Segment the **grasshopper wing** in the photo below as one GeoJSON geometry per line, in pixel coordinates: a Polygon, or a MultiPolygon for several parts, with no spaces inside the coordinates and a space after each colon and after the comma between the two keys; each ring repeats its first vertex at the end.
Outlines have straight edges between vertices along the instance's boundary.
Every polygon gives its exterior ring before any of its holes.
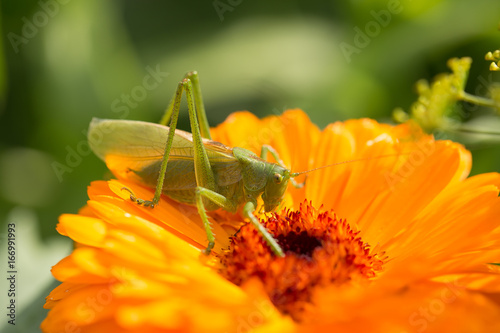
{"type": "MultiPolygon", "coordinates": [[[[170,128],[163,125],[140,121],[120,120],[110,120],[94,118],[90,124],[88,135],[89,145],[96,155],[103,160],[116,177],[136,181],[152,187],[156,186],[156,182],[161,165],[170,128]]],[[[168,161],[167,176],[171,181],[166,183],[164,187],[172,189],[188,189],[197,187],[194,172],[194,148],[191,133],[175,129],[175,134],[168,161]]],[[[214,141],[204,140],[204,145],[214,172],[225,176],[218,178],[218,186],[226,186],[238,182],[241,178],[239,163],[232,153],[232,149],[214,141]]]]}

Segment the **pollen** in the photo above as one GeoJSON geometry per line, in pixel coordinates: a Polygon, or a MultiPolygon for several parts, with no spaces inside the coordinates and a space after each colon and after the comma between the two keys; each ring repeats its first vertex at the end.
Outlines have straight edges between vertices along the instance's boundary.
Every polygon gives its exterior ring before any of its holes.
{"type": "Polygon", "coordinates": [[[358,231],[353,230],[345,220],[337,218],[332,211],[322,211],[313,207],[311,203],[304,202],[297,211],[285,210],[280,213],[274,213],[262,223],[276,239],[287,255],[283,258],[277,257],[266,244],[255,228],[247,223],[232,239],[232,246],[220,257],[223,267],[221,274],[237,285],[242,285],[249,280],[256,278],[260,280],[273,304],[284,314],[288,315],[298,322],[302,322],[310,309],[314,308],[313,294],[324,287],[351,284],[374,279],[382,270],[384,262],[383,254],[372,254],[369,245],[363,242],[358,231]]]}

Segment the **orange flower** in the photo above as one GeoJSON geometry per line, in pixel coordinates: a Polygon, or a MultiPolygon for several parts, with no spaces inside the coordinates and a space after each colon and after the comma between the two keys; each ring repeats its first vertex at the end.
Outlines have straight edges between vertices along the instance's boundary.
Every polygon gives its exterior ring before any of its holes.
{"type": "Polygon", "coordinates": [[[258,152],[263,144],[269,144],[278,151],[283,162],[295,172],[350,160],[357,161],[320,169],[298,177],[297,182],[307,181],[303,189],[289,186],[281,207],[276,213],[259,216],[287,254],[284,258],[276,257],[253,227],[244,223],[240,215],[219,211],[211,213],[216,240],[213,254],[208,257],[200,254],[207,242],[196,208],[177,203],[163,196],[155,209],[135,205],[121,187],[127,186],[140,198],[151,198],[154,191],[122,179],[92,183],[88,192],[90,201],[77,215],[62,215],[57,230],[77,243],[74,252],[53,267],[53,275],[63,283],[50,293],[45,307],[51,310],[42,325],[43,332],[315,332],[500,332],[500,268],[494,264],[500,262],[500,174],[492,173],[467,178],[471,164],[470,154],[461,145],[447,141],[436,141],[409,124],[392,127],[366,119],[331,124],[321,131],[300,110],[290,110],[281,115],[258,119],[249,113],[235,113],[211,132],[215,140],[230,146],[239,146],[258,152]]]}

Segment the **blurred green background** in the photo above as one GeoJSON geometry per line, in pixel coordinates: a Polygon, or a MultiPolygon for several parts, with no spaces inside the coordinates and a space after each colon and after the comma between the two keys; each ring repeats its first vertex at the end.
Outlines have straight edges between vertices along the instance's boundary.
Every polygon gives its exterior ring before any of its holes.
{"type": "MultiPolygon", "coordinates": [[[[5,238],[6,223],[16,222],[18,247],[19,293],[16,332],[37,331],[45,312],[41,307],[45,296],[54,285],[49,268],[72,249],[69,241],[55,233],[58,214],[75,213],[87,201],[86,188],[90,182],[107,176],[105,165],[88,151],[85,132],[92,117],[133,119],[157,122],[170,99],[177,83],[187,71],[198,70],[210,124],[215,126],[233,111],[248,110],[260,116],[281,112],[288,108],[303,108],[320,127],[334,121],[368,116],[389,123],[392,110],[399,106],[407,109],[416,98],[413,88],[415,81],[448,71],[446,61],[452,57],[471,56],[473,63],[467,90],[472,93],[487,94],[484,82],[499,81],[499,73],[490,73],[483,54],[499,47],[500,1],[485,0],[399,1],[256,1],[228,0],[195,2],[66,0],[0,1],[2,44],[0,51],[0,213],[2,242],[5,238]],[[369,34],[368,39],[359,37],[359,31],[369,34]],[[349,44],[352,53],[345,55],[349,44]]],[[[500,171],[500,152],[496,144],[473,144],[474,173],[500,171]]],[[[0,267],[4,268],[6,247],[3,241],[0,250],[0,267]]],[[[181,114],[181,128],[189,130],[186,112],[181,114]]],[[[469,107],[464,117],[474,117],[479,110],[469,107]]],[[[0,331],[4,332],[6,321],[3,312],[0,331]]],[[[4,294],[8,286],[0,283],[0,294],[4,294]]]]}

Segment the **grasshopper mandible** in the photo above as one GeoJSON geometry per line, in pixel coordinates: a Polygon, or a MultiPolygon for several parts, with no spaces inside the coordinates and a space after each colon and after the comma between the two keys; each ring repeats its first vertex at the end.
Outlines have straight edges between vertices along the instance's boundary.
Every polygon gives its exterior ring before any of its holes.
{"type": "Polygon", "coordinates": [[[208,238],[208,245],[203,253],[209,254],[214,247],[215,238],[206,212],[220,208],[233,213],[243,204],[243,214],[257,229],[276,255],[284,257],[284,252],[274,238],[259,222],[253,214],[257,207],[257,199],[262,196],[265,212],[273,211],[281,202],[289,182],[298,187],[304,186],[295,182],[293,178],[304,172],[293,173],[283,165],[276,151],[271,146],[263,146],[260,157],[248,150],[237,147],[231,148],[211,139],[208,122],[202,100],[198,76],[197,72],[189,72],[179,84],[173,97],[159,124],[137,121],[92,119],[88,133],[89,138],[96,134],[103,136],[99,144],[89,140],[90,148],[113,170],[119,170],[145,185],[155,189],[154,197],[150,200],[139,199],[127,188],[123,189],[130,192],[130,198],[136,203],[153,208],[163,194],[178,202],[196,206],[208,238]],[[185,90],[192,133],[176,129],[182,95],[185,90]],[[271,163],[266,160],[268,153],[272,154],[278,163],[271,163]]]}

